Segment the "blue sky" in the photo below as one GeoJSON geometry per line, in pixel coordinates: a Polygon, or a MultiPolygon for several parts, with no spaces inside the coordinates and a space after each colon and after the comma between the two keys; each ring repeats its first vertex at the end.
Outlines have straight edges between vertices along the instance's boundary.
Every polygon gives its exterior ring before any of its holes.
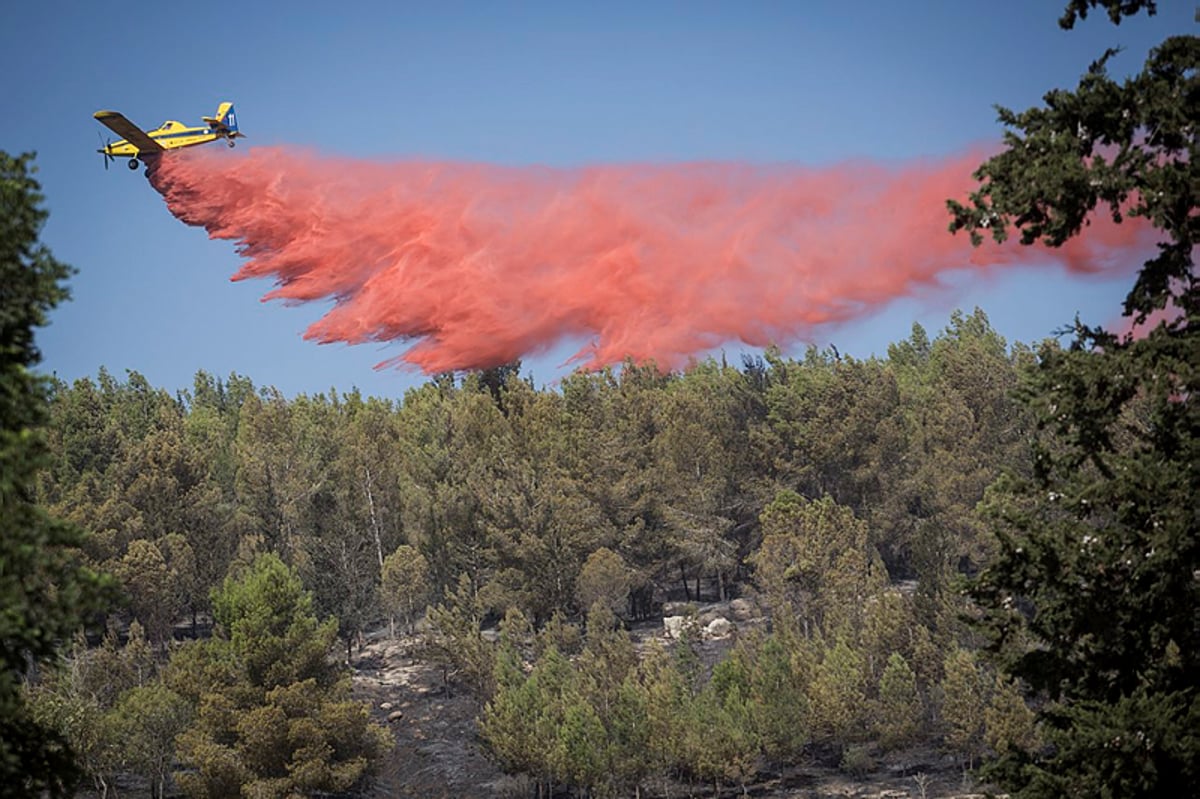
{"type": "MultiPolygon", "coordinates": [[[[1118,75],[1138,70],[1151,46],[1170,34],[1198,32],[1191,3],[1162,3],[1158,16],[1111,25],[1099,11],[1067,33],[1055,25],[1063,3],[1057,0],[816,3],[624,3],[182,2],[134,6],[48,0],[14,5],[0,30],[0,67],[9,77],[0,148],[13,153],[35,150],[50,219],[42,235],[56,256],[80,270],[71,282],[74,297],[39,335],[45,369],[67,379],[134,368],[168,390],[187,387],[198,368],[221,376],[235,371],[290,394],[357,387],[368,393],[396,397],[425,378],[411,372],[373,371],[372,365],[401,351],[397,345],[317,346],[300,334],[327,306],[290,307],[258,301],[268,284],[228,282],[240,263],[233,248],[175,220],[143,178],[118,162],[104,171],[93,111],[114,108],[148,129],[169,118],[195,125],[222,100],[234,100],[247,146],[288,143],[342,156],[397,159],[415,156],[515,164],[577,165],[609,162],[719,160],[821,165],[858,157],[893,162],[951,154],[1000,136],[992,104],[1028,108],[1052,87],[1073,87],[1088,63],[1110,45],[1126,49],[1110,66],[1118,75]]],[[[902,302],[816,342],[862,358],[883,351],[919,320],[933,333],[945,325],[952,308],[981,306],[1008,340],[1039,340],[1080,313],[1090,323],[1113,319],[1131,279],[1075,279],[1033,264],[1003,275],[955,275],[945,291],[902,302]]],[[[524,363],[539,384],[552,383],[577,341],[524,363]]]]}

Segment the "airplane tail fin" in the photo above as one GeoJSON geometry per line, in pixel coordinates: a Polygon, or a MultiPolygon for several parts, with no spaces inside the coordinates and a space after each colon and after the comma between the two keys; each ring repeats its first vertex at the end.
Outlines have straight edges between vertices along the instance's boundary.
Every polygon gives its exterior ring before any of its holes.
{"type": "Polygon", "coordinates": [[[244,137],[244,134],[239,132],[238,125],[233,103],[229,102],[224,102],[219,105],[215,117],[203,117],[204,121],[212,128],[221,128],[228,131],[228,138],[244,137]]]}

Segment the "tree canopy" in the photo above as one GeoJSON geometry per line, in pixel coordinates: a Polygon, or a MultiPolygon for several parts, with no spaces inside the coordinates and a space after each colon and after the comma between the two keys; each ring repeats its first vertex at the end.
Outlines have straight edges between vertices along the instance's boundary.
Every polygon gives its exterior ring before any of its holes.
{"type": "MultiPolygon", "coordinates": [[[[1076,90],[1047,92],[1044,106],[1018,113],[999,108],[1006,148],[974,173],[981,185],[966,205],[951,200],[952,230],[967,230],[977,243],[986,231],[1000,242],[1015,229],[1022,242],[1058,246],[1080,233],[1094,213],[1144,218],[1158,234],[1157,254],[1142,266],[1123,307],[1139,328],[1124,337],[1076,321],[1076,339],[1068,350],[1046,343],[1020,392],[1037,420],[1026,474],[1011,473],[993,488],[987,505],[998,526],[999,554],[972,588],[1002,662],[1042,700],[1048,748],[1031,745],[1008,752],[995,772],[1020,796],[1159,796],[1188,791],[1199,776],[1200,668],[1200,579],[1199,495],[1200,294],[1192,252],[1200,227],[1196,193],[1200,192],[1200,37],[1174,35],[1152,50],[1141,72],[1120,83],[1106,74],[1112,49],[1091,65],[1076,90]],[[1159,309],[1167,312],[1163,321],[1150,318],[1159,309]]],[[[1142,9],[1154,14],[1154,2],[1103,2],[1113,22],[1142,9]]],[[[1064,28],[1100,3],[1091,0],[1068,5],[1064,28]]]]}
{"type": "Polygon", "coordinates": [[[178,757],[193,769],[181,775],[180,784],[193,797],[285,796],[350,790],[375,767],[391,742],[387,731],[369,722],[366,706],[350,699],[349,677],[331,663],[327,656],[336,634],[336,621],[319,622],[312,610],[312,599],[294,572],[273,555],[261,555],[242,571],[230,575],[212,597],[220,634],[208,641],[193,643],[173,656],[165,681],[195,707],[195,721],[178,738],[178,757]]]}
{"type": "Polygon", "coordinates": [[[79,549],[85,538],[81,530],[48,515],[35,501],[36,479],[49,462],[43,427],[47,420],[48,382],[31,371],[41,359],[34,342],[34,328],[46,325],[48,312],[69,295],[63,283],[72,271],[38,241],[46,216],[31,154],[14,157],[0,150],[0,796],[27,796],[43,791],[65,796],[75,769],[72,755],[60,735],[32,719],[20,690],[22,680],[41,664],[46,664],[102,602],[104,582],[82,562],[79,549]]]}

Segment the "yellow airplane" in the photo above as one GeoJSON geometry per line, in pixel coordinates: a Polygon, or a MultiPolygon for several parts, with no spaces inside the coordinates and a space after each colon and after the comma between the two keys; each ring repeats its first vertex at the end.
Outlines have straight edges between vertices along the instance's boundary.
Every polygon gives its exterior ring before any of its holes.
{"type": "Polygon", "coordinates": [[[187,147],[224,139],[230,147],[234,146],[236,138],[245,136],[238,129],[236,117],[232,103],[224,102],[219,105],[215,117],[202,117],[205,126],[189,127],[177,121],[169,120],[156,129],[146,132],[135,125],[119,112],[104,110],[95,112],[94,118],[123,138],[116,142],[107,143],[96,152],[104,154],[106,170],[109,162],[117,157],[130,157],[128,165],[132,171],[139,167],[139,156],[143,161],[155,157],[165,150],[187,147]]]}

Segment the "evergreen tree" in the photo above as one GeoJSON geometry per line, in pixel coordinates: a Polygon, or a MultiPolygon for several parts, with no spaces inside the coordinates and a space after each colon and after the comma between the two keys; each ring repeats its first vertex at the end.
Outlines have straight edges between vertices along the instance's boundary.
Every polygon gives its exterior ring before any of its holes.
{"type": "Polygon", "coordinates": [[[682,760],[683,744],[687,730],[686,708],[692,694],[689,683],[690,676],[681,672],[678,661],[655,642],[648,650],[640,665],[641,681],[644,692],[649,747],[647,753],[651,769],[661,773],[671,770],[682,760]]]}
{"type": "Polygon", "coordinates": [[[172,626],[183,605],[177,589],[180,583],[179,576],[170,569],[161,550],[154,542],[144,539],[137,539],[131,542],[125,556],[114,565],[114,574],[121,583],[128,598],[133,615],[145,628],[151,640],[165,651],[167,643],[170,639],[172,626]]]}
{"type": "Polygon", "coordinates": [[[600,712],[603,720],[607,723],[615,706],[623,684],[636,665],[637,656],[629,636],[620,625],[615,615],[603,601],[598,601],[592,607],[587,618],[585,646],[578,663],[580,689],[600,712]]]}
{"type": "Polygon", "coordinates": [[[835,645],[826,649],[822,661],[814,668],[814,676],[809,686],[809,705],[811,709],[814,735],[841,746],[861,739],[866,719],[866,697],[863,676],[863,661],[861,655],[845,639],[839,639],[835,645]]]}
{"type": "Polygon", "coordinates": [[[196,719],[177,739],[179,759],[188,767],[178,781],[189,796],[208,798],[308,795],[320,792],[344,792],[356,786],[375,767],[391,743],[388,731],[369,722],[366,706],[350,699],[350,680],[327,659],[336,636],[336,621],[319,622],[312,610],[312,598],[293,571],[272,554],[258,557],[243,573],[231,575],[212,598],[219,633],[213,639],[188,645],[174,653],[166,675],[166,685],[190,701],[196,719]]]}
{"type": "Polygon", "coordinates": [[[878,715],[875,720],[875,730],[881,744],[886,749],[899,748],[912,742],[920,731],[923,714],[917,689],[915,675],[902,655],[894,652],[889,658],[879,683],[878,715]]]}
{"type": "MultiPolygon", "coordinates": [[[[1200,37],[1172,36],[1151,51],[1142,71],[1120,83],[1106,73],[1113,49],[1093,63],[1075,91],[1051,90],[1042,106],[1019,113],[1000,108],[1006,147],[974,173],[982,184],[965,205],[951,200],[952,228],[1003,240],[1015,229],[1023,243],[1063,244],[1081,232],[1091,213],[1143,218],[1159,232],[1158,253],[1143,265],[1123,306],[1142,333],[1124,338],[1076,323],[1076,342],[1067,350],[1045,345],[1023,391],[1038,420],[1028,477],[1012,476],[996,488],[990,505],[999,525],[1000,554],[973,589],[986,614],[985,622],[1010,671],[1049,701],[1041,712],[1048,749],[1012,751],[1002,761],[995,775],[1020,796],[1161,796],[1187,793],[1200,778],[1200,628],[1196,621],[1200,593],[1200,540],[1196,498],[1200,493],[1200,402],[1200,286],[1194,272],[1193,247],[1200,233],[1200,37]],[[1168,321],[1151,324],[1150,313],[1167,310],[1168,321]]],[[[1154,3],[1072,0],[1062,21],[1066,28],[1101,3],[1115,22],[1154,3]]]]}
{"type": "Polygon", "coordinates": [[[763,511],[761,519],[764,534],[761,547],[750,559],[756,570],[756,584],[778,618],[796,611],[808,636],[820,631],[832,637],[856,631],[861,622],[862,607],[868,595],[881,588],[887,572],[868,540],[868,525],[855,517],[851,510],[827,496],[815,501],[809,501],[791,491],[781,491],[763,511]]]}
{"type": "Polygon", "coordinates": [[[1018,685],[1011,679],[1002,674],[997,674],[990,702],[984,713],[985,733],[985,743],[994,752],[1004,754],[1012,750],[1033,751],[1038,745],[1038,739],[1033,711],[1027,706],[1018,685]]]}
{"type": "Polygon", "coordinates": [[[600,547],[591,553],[584,563],[576,583],[576,595],[581,607],[589,609],[597,602],[603,602],[612,613],[619,616],[626,611],[631,585],[631,577],[629,569],[620,555],[605,547],[600,547]]]}
{"type": "Polygon", "coordinates": [[[434,657],[442,663],[445,674],[448,678],[451,670],[462,679],[477,698],[484,700],[491,696],[494,690],[493,676],[495,653],[492,645],[482,637],[481,631],[484,609],[477,591],[467,575],[462,574],[455,591],[447,596],[446,601],[430,611],[429,618],[431,628],[429,637],[434,657]]]}
{"type": "Polygon", "coordinates": [[[945,730],[945,746],[958,757],[966,770],[971,769],[981,753],[984,733],[985,710],[988,704],[987,683],[980,669],[975,653],[964,649],[956,648],[947,654],[944,665],[941,715],[945,730]]]}
{"type": "Polygon", "coordinates": [[[640,785],[652,772],[650,729],[647,707],[648,695],[636,671],[631,671],[622,684],[610,713],[609,724],[609,743],[612,753],[612,771],[609,782],[617,796],[640,795],[640,785]]]}
{"type": "Polygon", "coordinates": [[[123,763],[130,771],[147,778],[152,799],[165,799],[166,785],[174,764],[176,736],[184,731],[190,721],[192,710],[187,701],[158,681],[146,685],[135,687],[123,693],[113,712],[113,731],[115,740],[121,748],[123,763]]]}
{"type": "Polygon", "coordinates": [[[85,541],[81,531],[51,517],[34,502],[37,473],[48,465],[42,428],[47,418],[48,382],[30,371],[41,359],[33,339],[35,327],[46,325],[48,312],[68,296],[63,282],[72,271],[38,241],[46,217],[39,185],[33,177],[32,155],[12,156],[0,150],[0,497],[0,660],[0,796],[25,797],[46,791],[55,796],[68,794],[79,769],[61,734],[32,718],[20,686],[35,668],[50,661],[63,641],[68,641],[89,615],[102,607],[102,580],[81,564],[78,549],[85,541]]]}
{"type": "Polygon", "coordinates": [[[411,635],[417,616],[425,610],[430,594],[428,578],[429,566],[423,555],[412,546],[405,544],[398,547],[384,559],[381,571],[380,597],[383,608],[388,613],[392,636],[395,637],[395,619],[399,617],[411,635]]]}
{"type": "Polygon", "coordinates": [[[747,701],[748,685],[747,675],[729,659],[717,665],[712,680],[686,705],[684,757],[680,764],[684,771],[714,784],[718,796],[724,783],[735,782],[742,786],[744,794],[746,782],[756,773],[761,746],[759,733],[754,724],[751,706],[747,701]],[[722,669],[728,669],[737,673],[722,675],[722,669]]]}
{"type": "Polygon", "coordinates": [[[508,630],[502,630],[496,654],[493,677],[496,687],[495,695],[485,704],[479,722],[480,732],[487,747],[505,771],[530,774],[539,779],[544,779],[545,756],[543,747],[537,737],[537,720],[541,710],[537,682],[525,674],[525,663],[518,642],[513,640],[508,630]]]}
{"type": "Polygon", "coordinates": [[[560,782],[581,788],[595,796],[623,796],[636,787],[649,770],[649,726],[646,714],[646,693],[636,676],[636,656],[627,634],[617,626],[615,617],[603,602],[597,602],[589,615],[587,645],[576,666],[567,661],[553,645],[547,645],[526,677],[520,643],[529,637],[527,622],[515,612],[510,612],[502,626],[494,667],[495,691],[480,720],[480,730],[489,748],[505,770],[529,773],[540,783],[560,782]]]}
{"type": "Polygon", "coordinates": [[[759,735],[763,752],[767,757],[779,762],[787,762],[800,755],[809,740],[810,719],[804,669],[805,655],[797,649],[808,645],[806,641],[801,641],[781,632],[775,632],[753,648],[747,698],[752,725],[759,735]]]}

